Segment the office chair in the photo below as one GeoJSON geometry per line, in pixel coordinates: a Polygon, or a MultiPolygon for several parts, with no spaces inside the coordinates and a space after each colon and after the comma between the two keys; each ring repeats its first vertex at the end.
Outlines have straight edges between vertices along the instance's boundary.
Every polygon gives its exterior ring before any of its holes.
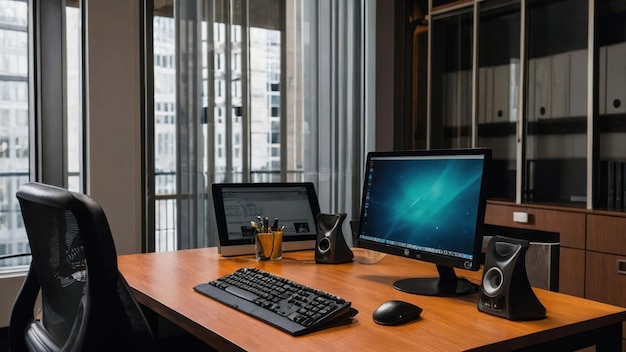
{"type": "Polygon", "coordinates": [[[14,303],[9,325],[9,344],[12,351],[155,351],[156,344],[149,326],[127,283],[117,268],[117,255],[106,216],[96,201],[86,195],[39,183],[27,183],[20,187],[16,195],[19,202],[31,250],[32,260],[26,279],[14,303]],[[41,309],[36,313],[35,301],[41,292],[41,309]]]}

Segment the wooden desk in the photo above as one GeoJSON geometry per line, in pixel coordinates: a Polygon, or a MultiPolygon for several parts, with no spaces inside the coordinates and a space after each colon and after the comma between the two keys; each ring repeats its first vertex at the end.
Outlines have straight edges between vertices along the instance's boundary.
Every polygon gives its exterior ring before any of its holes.
{"type": "MultiPolygon", "coordinates": [[[[536,294],[547,309],[547,318],[539,321],[515,322],[477,311],[477,294],[454,298],[411,295],[394,289],[391,284],[398,279],[417,276],[436,275],[435,265],[389,255],[376,264],[349,263],[337,265],[315,264],[313,251],[284,253],[284,259],[277,262],[258,262],[251,256],[225,258],[220,256],[214,247],[171,252],[125,255],[119,257],[119,268],[134,291],[139,302],[219,350],[280,351],[405,351],[409,350],[432,351],[501,351],[529,348],[538,344],[545,344],[547,349],[562,350],[571,342],[607,341],[609,350],[619,350],[621,343],[621,322],[626,320],[626,309],[559,293],[537,289],[536,294]],[[350,301],[359,312],[353,324],[323,330],[299,337],[294,337],[198,293],[194,292],[193,286],[232,272],[241,267],[256,267],[313,287],[341,296],[350,301]],[[406,325],[390,327],[377,325],[372,320],[372,313],[380,304],[392,298],[411,302],[423,308],[421,318],[406,325]]],[[[467,277],[476,283],[480,283],[481,273],[457,270],[457,275],[467,277]]]]}

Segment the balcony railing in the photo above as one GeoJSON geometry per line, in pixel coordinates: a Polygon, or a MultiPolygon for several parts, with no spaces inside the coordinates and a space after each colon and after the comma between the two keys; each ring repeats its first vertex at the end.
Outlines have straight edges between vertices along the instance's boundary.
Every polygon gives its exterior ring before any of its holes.
{"type": "MultiPolygon", "coordinates": [[[[155,196],[155,250],[156,252],[177,250],[179,241],[178,235],[177,222],[178,207],[181,201],[192,199],[193,195],[189,194],[176,194],[176,174],[173,172],[157,172],[155,175],[155,186],[157,193],[155,196]]],[[[256,183],[277,182],[281,182],[281,176],[279,171],[255,171],[251,173],[251,181],[256,183]]],[[[303,171],[290,171],[287,178],[289,182],[301,182],[303,177],[303,171]]],[[[213,202],[209,201],[208,192],[210,185],[205,185],[207,191],[203,198],[205,202],[203,209],[210,209],[213,202]]],[[[232,175],[232,181],[228,181],[235,183],[242,182],[244,176],[240,173],[232,175]]],[[[215,174],[216,182],[222,182],[225,178],[224,174],[215,174]]],[[[206,173],[204,179],[207,180],[206,173]]],[[[207,216],[204,220],[208,220],[207,216]]]]}
{"type": "Polygon", "coordinates": [[[19,186],[29,181],[29,176],[27,172],[0,172],[0,259],[0,273],[9,270],[13,271],[22,267],[26,268],[30,263],[30,256],[13,256],[14,254],[28,252],[29,250],[28,242],[21,215],[19,203],[15,195],[19,186]]]}

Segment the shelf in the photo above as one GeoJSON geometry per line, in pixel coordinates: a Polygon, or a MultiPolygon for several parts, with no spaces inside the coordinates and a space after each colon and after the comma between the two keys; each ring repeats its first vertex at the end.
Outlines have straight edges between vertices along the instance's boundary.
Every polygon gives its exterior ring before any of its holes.
{"type": "MultiPolygon", "coordinates": [[[[570,117],[566,118],[539,119],[541,120],[528,123],[527,131],[529,135],[563,135],[587,133],[587,122],[586,117],[570,117]]],[[[480,138],[499,137],[506,137],[516,134],[516,121],[511,122],[495,123],[486,123],[478,125],[478,134],[480,138]]],[[[617,133],[626,132],[626,114],[622,115],[608,115],[600,117],[600,122],[599,127],[601,133],[606,132],[610,132],[617,133]]],[[[450,133],[458,132],[459,129],[451,128],[451,130],[446,136],[452,135],[450,133]]],[[[469,128],[461,129],[468,134],[469,128]]]]}
{"type": "Polygon", "coordinates": [[[619,114],[603,115],[599,117],[598,122],[599,133],[626,133],[626,113],[624,114],[619,114]]]}
{"type": "Polygon", "coordinates": [[[516,134],[517,123],[514,121],[509,122],[490,123],[478,124],[478,134],[479,138],[505,137],[515,136],[516,134]]]}
{"type": "Polygon", "coordinates": [[[528,135],[558,135],[579,134],[583,134],[587,132],[587,117],[564,117],[562,118],[555,118],[541,119],[528,123],[527,130],[528,135]]]}
{"type": "Polygon", "coordinates": [[[471,126],[456,126],[452,127],[444,127],[444,134],[443,134],[445,139],[450,139],[460,137],[467,137],[471,136],[471,126]]]}

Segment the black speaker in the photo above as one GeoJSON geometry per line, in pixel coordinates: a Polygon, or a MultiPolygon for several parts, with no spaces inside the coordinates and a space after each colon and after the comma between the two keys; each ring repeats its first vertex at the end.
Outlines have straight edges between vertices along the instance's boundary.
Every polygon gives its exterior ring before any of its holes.
{"type": "Polygon", "coordinates": [[[517,239],[500,236],[494,236],[488,243],[478,303],[478,310],[484,312],[512,320],[534,320],[546,318],[546,310],[535,294],[528,280],[525,263],[525,256],[529,246],[529,242],[522,239],[517,239]]]}
{"type": "Polygon", "coordinates": [[[333,264],[351,262],[354,256],[346,242],[342,232],[342,226],[347,214],[332,214],[320,213],[317,217],[317,237],[315,253],[315,259],[316,263],[333,264]]]}

